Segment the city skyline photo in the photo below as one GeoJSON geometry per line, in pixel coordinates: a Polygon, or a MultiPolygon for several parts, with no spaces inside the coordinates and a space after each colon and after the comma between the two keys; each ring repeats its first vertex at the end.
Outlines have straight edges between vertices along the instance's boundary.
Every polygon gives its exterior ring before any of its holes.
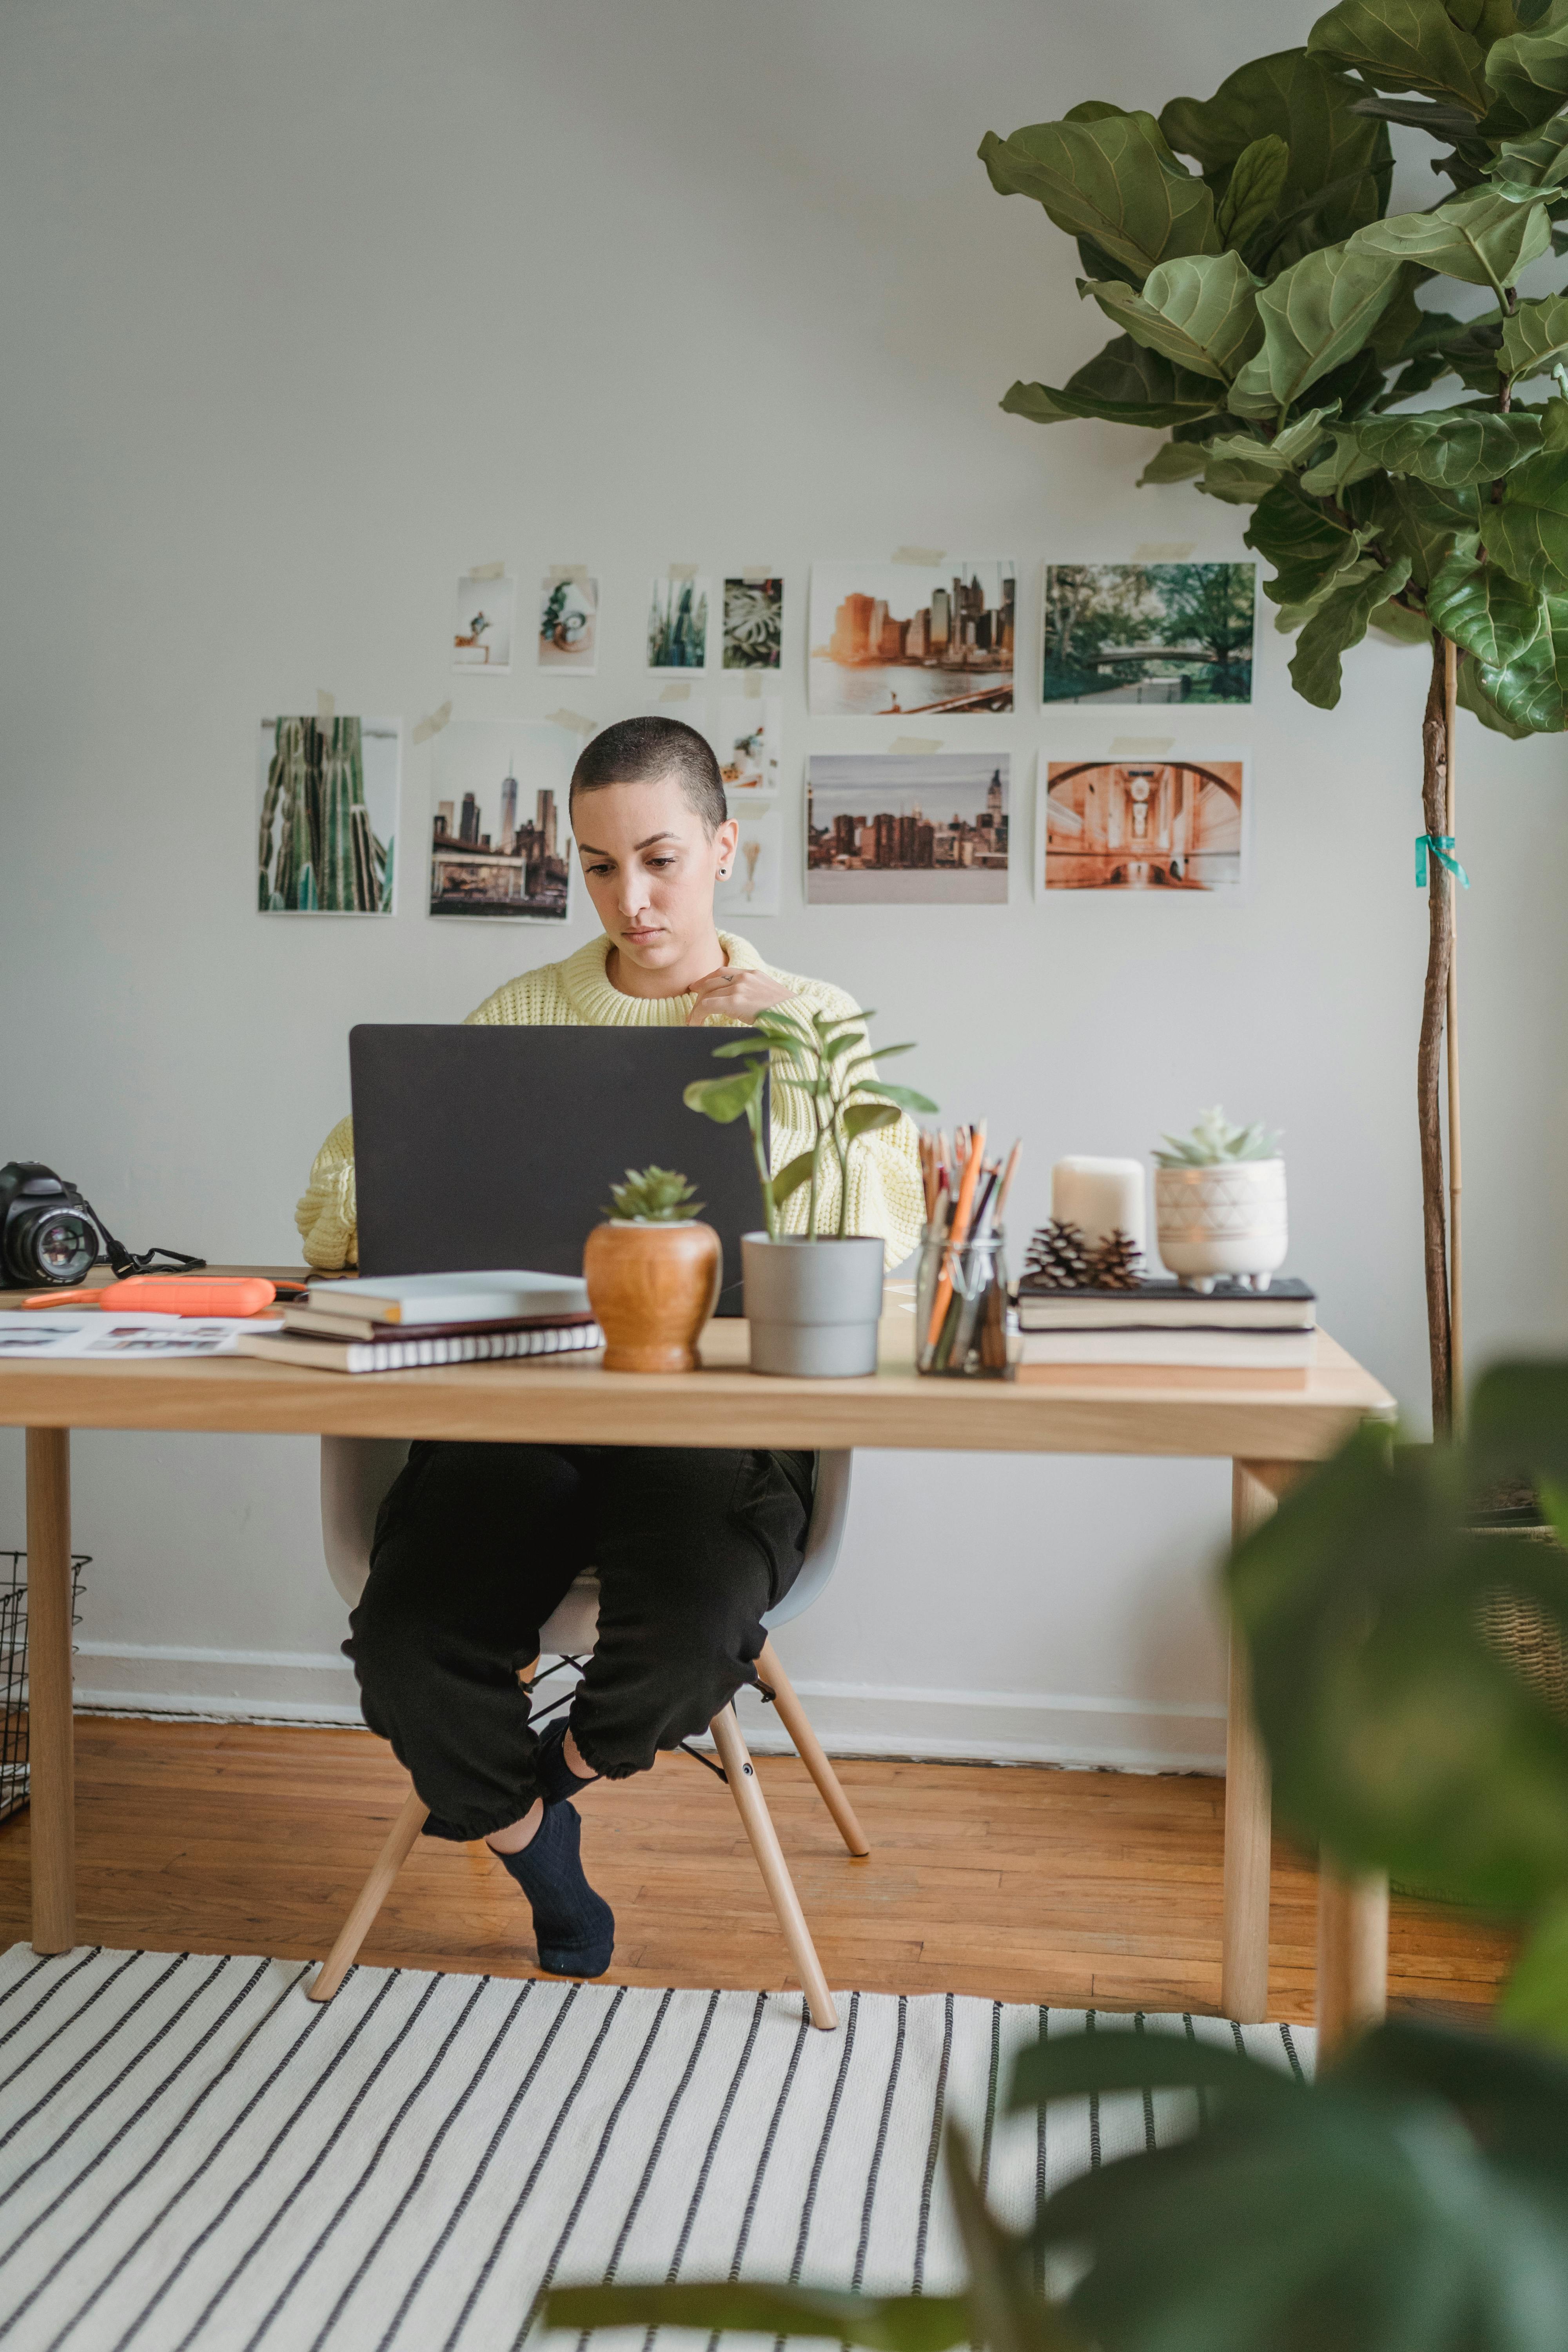
{"type": "Polygon", "coordinates": [[[813,717],[886,716],[922,712],[953,717],[1013,709],[1016,566],[1010,560],[944,557],[930,565],[862,562],[818,562],[812,568],[809,614],[809,707],[813,717]]]}
{"type": "Polygon", "coordinates": [[[437,917],[564,921],[570,913],[571,851],[567,814],[569,782],[577,750],[576,738],[556,724],[528,720],[458,720],[442,730],[433,742],[429,912],[437,917]]]}
{"type": "Polygon", "coordinates": [[[961,754],[816,754],[809,761],[806,840],[807,904],[1005,904],[1008,894],[1011,760],[1006,752],[961,754]]]}

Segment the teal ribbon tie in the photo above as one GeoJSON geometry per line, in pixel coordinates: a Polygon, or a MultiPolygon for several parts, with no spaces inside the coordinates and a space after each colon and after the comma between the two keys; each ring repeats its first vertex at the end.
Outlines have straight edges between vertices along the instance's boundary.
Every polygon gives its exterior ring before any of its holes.
{"type": "Polygon", "coordinates": [[[1428,852],[1468,889],[1470,886],[1468,875],[1454,855],[1455,835],[1436,835],[1423,832],[1415,837],[1415,879],[1417,887],[1426,888],[1428,880],[1428,852]]]}

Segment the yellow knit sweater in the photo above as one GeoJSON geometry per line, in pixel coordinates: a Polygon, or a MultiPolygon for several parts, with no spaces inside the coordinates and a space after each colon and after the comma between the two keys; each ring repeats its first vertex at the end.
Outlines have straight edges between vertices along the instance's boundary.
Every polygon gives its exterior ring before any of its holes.
{"type": "MultiPolygon", "coordinates": [[[[684,1024],[694,1001],[690,992],[664,998],[636,998],[616,990],[605,974],[610,941],[602,934],[563,961],[521,975],[498,990],[467,1018],[473,1024],[534,1025],[668,1026],[684,1024]]],[[[899,1265],[918,1244],[923,1217],[923,1194],[915,1129],[907,1116],[856,1142],[849,1160],[849,1231],[882,1237],[889,1266],[899,1265]]],[[[346,1117],[333,1129],[315,1158],[308,1186],[294,1213],[309,1265],[333,1272],[357,1261],[356,1209],[352,1120],[346,1117]]],[[[838,1018],[858,1009],[845,992],[827,983],[780,971],[765,963],[750,943],[728,932],[719,933],[727,961],[733,968],[758,970],[783,982],[809,1007],[838,1018]]],[[[775,1171],[811,1144],[805,1102],[774,1085],[771,1124],[772,1165],[775,1171]]],[[[784,1204],[780,1219],[786,1231],[804,1229],[808,1192],[800,1187],[784,1204]]],[[[837,1162],[826,1154],[822,1182],[826,1210],[836,1223],[838,1189],[837,1162]]]]}

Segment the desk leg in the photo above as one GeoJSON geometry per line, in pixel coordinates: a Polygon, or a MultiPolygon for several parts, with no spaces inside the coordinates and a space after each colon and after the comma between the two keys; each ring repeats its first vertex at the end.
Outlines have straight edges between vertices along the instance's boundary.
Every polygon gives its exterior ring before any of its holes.
{"type": "Polygon", "coordinates": [[[26,1433],[26,1516],[29,1712],[29,1780],[33,1947],[40,1955],[68,1951],[76,1942],[74,1823],[74,1752],[72,1692],[68,1431],[30,1428],[26,1433]]]}
{"type": "Polygon", "coordinates": [[[1320,1853],[1317,1961],[1317,2013],[1319,2062],[1325,2060],[1343,2040],[1381,2021],[1386,2010],[1389,1899],[1388,1881],[1383,1874],[1342,1875],[1326,1853],[1320,1853]]]}
{"type": "MultiPolygon", "coordinates": [[[[1267,2013],[1271,1838],[1269,1768],[1253,1718],[1248,1663],[1243,1640],[1233,1628],[1231,1635],[1227,1710],[1221,2002],[1224,2016],[1243,2022],[1262,2021],[1267,2013]]],[[[1301,1465],[1237,1461],[1233,1464],[1233,1538],[1237,1543],[1268,1517],[1301,1465]]]]}

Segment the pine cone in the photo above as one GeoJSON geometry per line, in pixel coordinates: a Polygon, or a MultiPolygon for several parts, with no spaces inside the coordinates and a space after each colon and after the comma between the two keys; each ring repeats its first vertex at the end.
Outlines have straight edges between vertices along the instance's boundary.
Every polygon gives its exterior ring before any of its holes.
{"type": "Polygon", "coordinates": [[[1142,1252],[1121,1229],[1117,1228],[1089,1253],[1087,1260],[1088,1280],[1095,1287],[1114,1290],[1136,1290],[1142,1280],[1142,1252]]]}
{"type": "Polygon", "coordinates": [[[1089,1280],[1089,1262],[1080,1228],[1054,1219],[1033,1235],[1019,1286],[1021,1290],[1051,1291],[1083,1287],[1089,1280]]]}

